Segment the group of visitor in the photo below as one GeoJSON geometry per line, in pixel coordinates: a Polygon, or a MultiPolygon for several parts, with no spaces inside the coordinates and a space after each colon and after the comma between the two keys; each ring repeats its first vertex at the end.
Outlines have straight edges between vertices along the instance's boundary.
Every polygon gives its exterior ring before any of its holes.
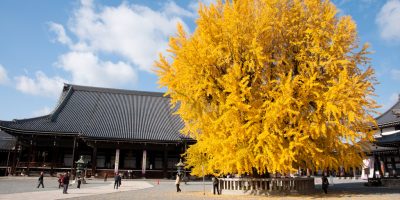
{"type": "MultiPolygon", "coordinates": [[[[213,177],[212,179],[213,187],[213,193],[215,196],[216,192],[219,196],[220,195],[219,184],[218,178],[217,177],[213,177]]],[[[181,176],[178,174],[176,174],[176,176],[175,183],[177,192],[181,192],[180,186],[181,180],[181,176]]]]}
{"type": "MultiPolygon", "coordinates": [[[[58,180],[59,186],[59,188],[63,187],[63,194],[68,194],[67,189],[68,191],[69,182],[70,178],[70,174],[71,173],[67,172],[63,174],[65,175],[60,175],[58,180]]],[[[212,180],[213,188],[213,192],[214,196],[216,194],[220,195],[219,185],[219,181],[217,177],[213,177],[212,180]]],[[[118,189],[121,185],[122,179],[120,174],[119,173],[115,173],[114,180],[114,189],[118,189]]],[[[327,190],[329,185],[329,182],[325,173],[322,177],[322,188],[325,194],[327,194],[327,190]]],[[[44,172],[41,172],[39,177],[38,179],[38,183],[37,187],[38,189],[41,185],[43,189],[44,187],[44,172]]],[[[177,192],[181,192],[180,186],[181,180],[181,178],[179,174],[177,174],[176,177],[175,183],[177,191],[177,192]]],[[[77,188],[79,188],[80,190],[81,180],[80,175],[79,177],[78,175],[77,182],[77,188]]],[[[107,177],[108,176],[105,176],[105,182],[107,177]]]]}
{"type": "MultiPolygon", "coordinates": [[[[68,189],[70,181],[70,172],[65,172],[65,173],[59,176],[58,179],[58,186],[59,188],[63,187],[63,194],[68,194],[68,189]]],[[[40,172],[40,175],[39,175],[37,188],[39,188],[41,185],[43,189],[44,187],[44,172],[40,172]]],[[[82,181],[80,176],[78,176],[77,179],[77,187],[79,190],[82,182],[82,181]]]]}

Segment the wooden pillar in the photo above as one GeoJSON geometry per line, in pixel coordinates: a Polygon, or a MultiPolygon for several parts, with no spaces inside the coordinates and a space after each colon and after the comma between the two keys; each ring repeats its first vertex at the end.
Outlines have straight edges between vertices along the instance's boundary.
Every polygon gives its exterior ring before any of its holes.
{"type": "Polygon", "coordinates": [[[115,165],[114,169],[114,173],[118,173],[119,167],[119,163],[120,149],[116,149],[115,160],[114,166],[115,165]]]}
{"type": "MultiPolygon", "coordinates": [[[[31,161],[34,160],[31,158],[35,155],[31,155],[35,152],[33,152],[33,138],[32,138],[31,137],[29,149],[27,166],[26,175],[29,176],[30,166],[31,161]]],[[[33,137],[33,134],[32,136],[33,137]]]]}
{"type": "Polygon", "coordinates": [[[9,171],[9,161],[10,157],[11,149],[8,149],[8,154],[6,163],[5,176],[6,176],[10,175],[7,173],[9,173],[8,169],[9,171]]]}
{"type": "Polygon", "coordinates": [[[12,161],[11,170],[10,174],[11,173],[13,175],[15,175],[16,169],[16,163],[17,155],[19,147],[19,138],[20,137],[16,136],[16,142],[14,148],[12,161]]]}
{"type": "Polygon", "coordinates": [[[73,174],[72,171],[73,173],[74,163],[75,155],[76,141],[76,137],[74,137],[73,146],[72,158],[71,165],[70,173],[73,174]]]}
{"type": "Polygon", "coordinates": [[[375,174],[376,168],[376,164],[377,166],[376,159],[377,159],[375,153],[373,153],[373,177],[371,178],[375,179],[376,177],[376,172],[375,174]]]}
{"type": "Polygon", "coordinates": [[[50,175],[53,176],[54,172],[54,168],[57,151],[56,148],[56,137],[54,137],[53,145],[52,150],[51,154],[52,152],[51,164],[50,175]]]}
{"type": "Polygon", "coordinates": [[[18,146],[16,146],[13,152],[13,155],[11,169],[11,174],[14,175],[15,175],[16,169],[16,162],[17,152],[18,146]]]}
{"type": "Polygon", "coordinates": [[[145,177],[146,170],[147,160],[147,152],[144,148],[142,156],[142,177],[145,177]]]}
{"type": "Polygon", "coordinates": [[[94,177],[96,173],[97,163],[97,147],[95,146],[93,146],[92,161],[92,176],[94,177]]]}
{"type": "Polygon", "coordinates": [[[166,144],[164,148],[163,163],[163,176],[164,178],[168,178],[168,153],[167,146],[166,144]]]}

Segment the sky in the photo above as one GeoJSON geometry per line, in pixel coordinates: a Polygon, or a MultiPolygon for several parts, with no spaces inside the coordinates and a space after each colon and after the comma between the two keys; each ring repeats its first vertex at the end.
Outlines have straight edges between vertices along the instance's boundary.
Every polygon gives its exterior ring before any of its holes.
{"type": "MultiPolygon", "coordinates": [[[[163,92],[166,88],[160,88],[157,84],[158,79],[154,72],[154,64],[159,52],[163,53],[167,48],[168,38],[176,33],[176,25],[179,21],[190,34],[196,27],[198,0],[158,0],[147,1],[127,0],[123,1],[89,0],[56,1],[52,0],[27,1],[17,0],[1,0],[0,8],[0,120],[8,120],[35,117],[49,114],[54,108],[62,89],[63,83],[134,90],[163,92]]],[[[378,83],[375,87],[376,100],[381,107],[377,111],[384,112],[398,100],[400,79],[400,0],[332,0],[339,10],[338,16],[350,15],[357,25],[361,44],[367,42],[371,45],[372,66],[375,70],[378,83]]],[[[201,0],[207,5],[213,0],[201,0]]]]}

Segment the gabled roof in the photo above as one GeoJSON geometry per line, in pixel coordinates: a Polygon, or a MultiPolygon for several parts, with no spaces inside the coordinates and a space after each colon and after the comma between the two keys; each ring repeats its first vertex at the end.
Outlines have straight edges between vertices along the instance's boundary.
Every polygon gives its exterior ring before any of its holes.
{"type": "Polygon", "coordinates": [[[171,110],[170,98],[163,95],[163,93],[134,91],[115,89],[92,87],[65,84],[64,88],[57,105],[55,109],[51,114],[35,118],[21,120],[5,121],[0,121],[0,127],[17,132],[25,133],[23,132],[70,134],[76,134],[89,139],[107,139],[151,141],[179,141],[182,139],[189,139],[178,132],[184,127],[183,122],[179,116],[172,114],[176,110],[171,110]]]}
{"type": "Polygon", "coordinates": [[[400,100],[398,100],[393,106],[384,113],[378,117],[376,118],[379,128],[389,127],[392,126],[399,125],[400,123],[400,100]]]}

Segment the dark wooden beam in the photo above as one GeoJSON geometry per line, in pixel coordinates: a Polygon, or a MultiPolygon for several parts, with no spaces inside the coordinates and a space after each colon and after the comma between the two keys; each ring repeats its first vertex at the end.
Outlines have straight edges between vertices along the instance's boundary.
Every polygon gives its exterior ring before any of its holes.
{"type": "Polygon", "coordinates": [[[58,137],[54,136],[52,149],[52,153],[51,151],[52,155],[51,164],[50,174],[52,177],[54,172],[54,168],[56,157],[57,153],[58,154],[56,145],[57,143],[57,138],[58,137]]]}
{"type": "Polygon", "coordinates": [[[76,137],[74,137],[73,148],[72,156],[71,167],[70,173],[73,174],[72,171],[73,173],[74,163],[75,155],[76,141],[76,137]]]}
{"type": "Polygon", "coordinates": [[[16,167],[17,155],[19,147],[19,138],[20,137],[16,136],[16,141],[13,153],[13,156],[11,170],[11,174],[15,175],[16,171],[16,167]]]}
{"type": "Polygon", "coordinates": [[[164,145],[164,149],[163,153],[164,151],[163,160],[163,177],[167,179],[168,177],[168,145],[164,145]]]}
{"type": "Polygon", "coordinates": [[[93,146],[92,161],[92,176],[95,176],[96,172],[97,164],[97,147],[95,146],[93,146]]]}
{"type": "Polygon", "coordinates": [[[35,156],[31,154],[35,153],[33,151],[33,134],[32,137],[30,141],[28,156],[27,168],[26,175],[29,176],[30,166],[30,164],[32,160],[32,157],[35,156]]]}

